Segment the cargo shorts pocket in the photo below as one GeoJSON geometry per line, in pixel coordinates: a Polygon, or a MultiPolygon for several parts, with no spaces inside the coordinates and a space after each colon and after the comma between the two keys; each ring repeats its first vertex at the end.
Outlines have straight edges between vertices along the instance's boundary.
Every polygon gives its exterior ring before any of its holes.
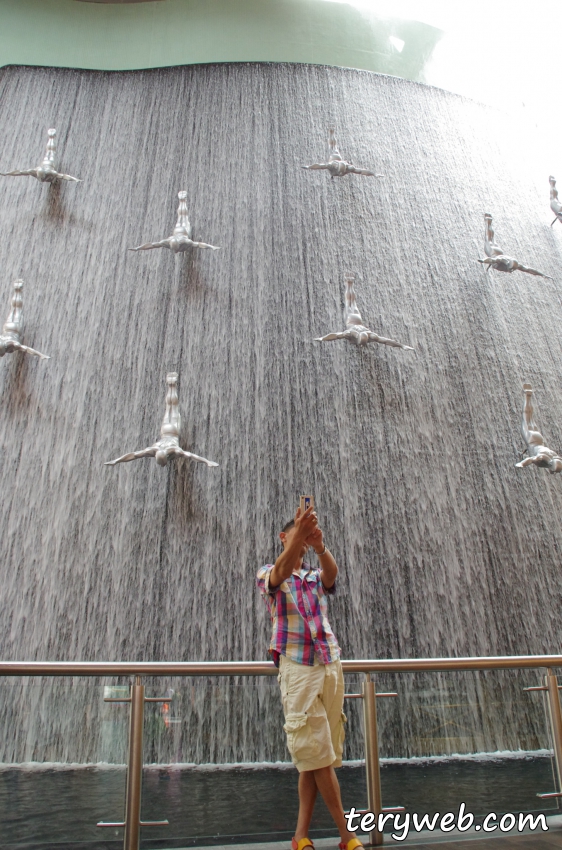
{"type": "Polygon", "coordinates": [[[319,742],[316,737],[312,733],[309,722],[309,716],[305,713],[291,713],[286,716],[284,727],[287,737],[287,745],[294,762],[307,761],[316,758],[320,750],[319,742]]]}
{"type": "Polygon", "coordinates": [[[342,756],[345,737],[345,729],[347,722],[347,718],[344,712],[342,710],[338,726],[336,737],[336,754],[339,758],[342,756]]]}

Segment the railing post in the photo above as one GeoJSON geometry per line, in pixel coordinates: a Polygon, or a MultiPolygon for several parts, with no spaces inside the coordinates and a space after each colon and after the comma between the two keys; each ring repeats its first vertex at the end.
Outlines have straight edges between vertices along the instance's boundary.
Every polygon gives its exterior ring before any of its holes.
{"type": "Polygon", "coordinates": [[[553,671],[549,667],[545,679],[548,695],[548,701],[553,743],[558,784],[558,791],[562,792],[562,715],[558,690],[558,685],[557,678],[553,671]]]}
{"type": "Polygon", "coordinates": [[[141,682],[141,678],[137,676],[131,688],[131,703],[129,733],[129,745],[126,790],[125,815],[124,850],[139,850],[143,756],[143,739],[144,717],[145,689],[141,682]]]}
{"type": "Polygon", "coordinates": [[[375,827],[370,833],[370,846],[378,846],[383,844],[383,833],[378,831],[378,821],[382,808],[382,801],[380,773],[375,684],[367,673],[363,687],[363,698],[365,737],[365,760],[367,787],[368,808],[376,817],[375,827]]]}
{"type": "Polygon", "coordinates": [[[130,696],[126,698],[104,697],[104,702],[115,703],[129,703],[131,707],[129,727],[129,736],[128,759],[126,779],[125,808],[125,819],[121,822],[98,822],[97,827],[114,828],[125,828],[124,841],[124,850],[139,850],[140,834],[140,826],[166,826],[170,824],[167,820],[159,821],[140,821],[143,760],[143,743],[144,709],[145,702],[169,702],[171,698],[146,698],[144,694],[145,690],[140,678],[137,674],[135,681],[130,690],[130,696]]]}

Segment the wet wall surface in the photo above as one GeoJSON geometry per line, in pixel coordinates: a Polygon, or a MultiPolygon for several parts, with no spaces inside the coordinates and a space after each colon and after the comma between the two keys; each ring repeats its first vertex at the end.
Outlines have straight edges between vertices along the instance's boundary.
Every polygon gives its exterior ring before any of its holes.
{"type": "MultiPolygon", "coordinates": [[[[536,418],[548,445],[562,451],[561,226],[549,227],[548,180],[534,180],[536,157],[521,128],[503,114],[440,90],[367,72],[313,66],[240,64],[190,67],[124,74],[13,67],[0,71],[0,169],[31,168],[43,159],[47,127],[56,126],[60,168],[84,181],[52,188],[29,178],[0,178],[0,309],[7,318],[14,278],[24,278],[25,343],[52,356],[49,361],[9,354],[0,363],[0,656],[5,659],[203,660],[264,658],[269,634],[266,608],[254,589],[255,569],[277,557],[277,531],[293,513],[300,493],[314,492],[325,539],[342,569],[330,616],[346,658],[453,656],[559,652],[562,480],[536,468],[520,470],[522,383],[530,380],[536,392],[536,418]],[[217,470],[183,460],[163,469],[147,459],[110,468],[103,462],[153,443],[164,415],[165,373],[178,370],[183,447],[220,463],[217,470]],[[344,272],[355,272],[357,303],[367,326],[416,348],[414,353],[373,345],[360,350],[344,342],[315,343],[312,338],[343,328],[344,272]],[[127,248],[172,234],[179,190],[186,189],[194,237],[222,248],[175,256],[170,251],[128,252],[127,248]],[[505,251],[555,279],[483,271],[483,213],[492,212],[497,240],[505,251]],[[327,127],[334,125],[343,156],[385,177],[335,179],[299,166],[327,159],[327,127]]],[[[12,697],[4,702],[6,760],[97,761],[105,757],[97,725],[101,688],[73,709],[61,684],[28,704],[12,697]],[[83,732],[84,711],[93,733],[83,732]]],[[[182,715],[190,760],[236,761],[286,758],[276,691],[248,684],[248,700],[226,698],[228,719],[219,721],[191,691],[182,715]]],[[[512,719],[501,704],[518,700],[520,682],[495,674],[459,687],[486,750],[542,744],[543,714],[528,696],[512,719]]],[[[386,755],[423,754],[426,721],[414,708],[414,689],[450,687],[450,676],[399,679],[402,703],[384,736],[386,755]]],[[[349,732],[358,745],[362,733],[358,721],[349,732]]]]}

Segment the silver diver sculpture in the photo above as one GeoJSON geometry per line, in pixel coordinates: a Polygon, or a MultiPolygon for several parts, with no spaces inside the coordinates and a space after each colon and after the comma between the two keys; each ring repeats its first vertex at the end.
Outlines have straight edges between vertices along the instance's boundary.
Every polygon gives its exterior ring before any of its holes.
{"type": "Polygon", "coordinates": [[[549,179],[550,187],[550,209],[555,213],[555,218],[551,224],[551,227],[558,219],[562,224],[562,204],[558,197],[558,191],[556,187],[556,181],[554,177],[550,175],[549,179]]]}
{"type": "Polygon", "coordinates": [[[345,312],[346,330],[339,332],[333,332],[314,340],[323,342],[341,339],[347,340],[359,346],[371,343],[377,343],[408,350],[414,350],[413,348],[392,339],[382,337],[363,325],[362,318],[358,309],[354,289],[355,275],[347,274],[345,278],[346,284],[346,307],[345,312]]]}
{"type": "Polygon", "coordinates": [[[491,214],[485,212],[484,216],[485,222],[485,252],[487,257],[477,261],[486,265],[486,272],[490,267],[499,271],[510,273],[517,270],[552,280],[551,277],[533,268],[527,267],[520,263],[515,259],[504,254],[502,250],[495,241],[491,214]]]}
{"type": "Polygon", "coordinates": [[[354,166],[351,162],[344,161],[336,144],[335,132],[334,128],[329,128],[329,140],[330,154],[328,163],[319,163],[301,167],[308,170],[328,170],[332,179],[335,177],[342,177],[351,173],[365,176],[382,177],[382,174],[375,174],[374,172],[354,166]]]}
{"type": "Polygon", "coordinates": [[[543,436],[539,431],[533,417],[532,395],[533,391],[530,384],[526,383],[523,385],[524,399],[522,423],[522,433],[527,446],[525,450],[530,455],[518,463],[515,467],[524,468],[531,465],[547,468],[549,473],[553,474],[562,472],[562,458],[553,451],[545,446],[543,436]]]}
{"type": "Polygon", "coordinates": [[[4,324],[0,336],[0,356],[17,351],[37,356],[41,359],[50,359],[50,357],[39,352],[27,346],[22,343],[24,327],[23,312],[23,300],[22,296],[23,284],[23,280],[16,280],[14,283],[14,292],[11,303],[12,308],[7,320],[4,324]]]}
{"type": "Polygon", "coordinates": [[[60,173],[56,170],[56,145],[55,141],[56,129],[48,129],[48,139],[45,156],[41,164],[37,167],[33,169],[23,170],[16,170],[5,173],[0,173],[3,176],[30,176],[34,177],[41,182],[54,183],[58,180],[77,182],[81,182],[80,179],[66,174],[60,173]]]}
{"type": "Polygon", "coordinates": [[[181,422],[177,389],[178,373],[172,372],[166,375],[167,390],[166,395],[166,410],[161,429],[161,435],[154,445],[139,451],[128,453],[112,461],[106,463],[103,465],[114,465],[118,463],[131,461],[145,457],[155,457],[157,463],[162,466],[166,466],[169,459],[175,457],[185,457],[205,464],[209,467],[218,467],[217,463],[183,450],[179,445],[181,422]]]}
{"type": "Polygon", "coordinates": [[[169,248],[175,253],[186,251],[191,248],[208,248],[212,250],[219,250],[219,247],[202,242],[197,242],[192,240],[192,229],[189,221],[186,201],[187,197],[187,191],[181,191],[178,193],[179,203],[177,214],[178,218],[172,236],[157,242],[151,243],[147,243],[137,247],[128,249],[133,251],[146,250],[161,248],[169,248]]]}

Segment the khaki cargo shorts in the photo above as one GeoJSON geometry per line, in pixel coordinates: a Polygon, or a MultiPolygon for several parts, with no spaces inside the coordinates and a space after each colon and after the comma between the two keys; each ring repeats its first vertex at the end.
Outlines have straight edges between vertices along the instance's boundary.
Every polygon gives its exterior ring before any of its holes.
{"type": "Polygon", "coordinates": [[[288,749],[299,772],[313,770],[328,766],[339,767],[342,763],[342,758],[346,718],[343,712],[344,681],[340,660],[324,665],[315,663],[313,667],[297,663],[281,655],[279,679],[285,719],[284,729],[287,734],[288,749]]]}

